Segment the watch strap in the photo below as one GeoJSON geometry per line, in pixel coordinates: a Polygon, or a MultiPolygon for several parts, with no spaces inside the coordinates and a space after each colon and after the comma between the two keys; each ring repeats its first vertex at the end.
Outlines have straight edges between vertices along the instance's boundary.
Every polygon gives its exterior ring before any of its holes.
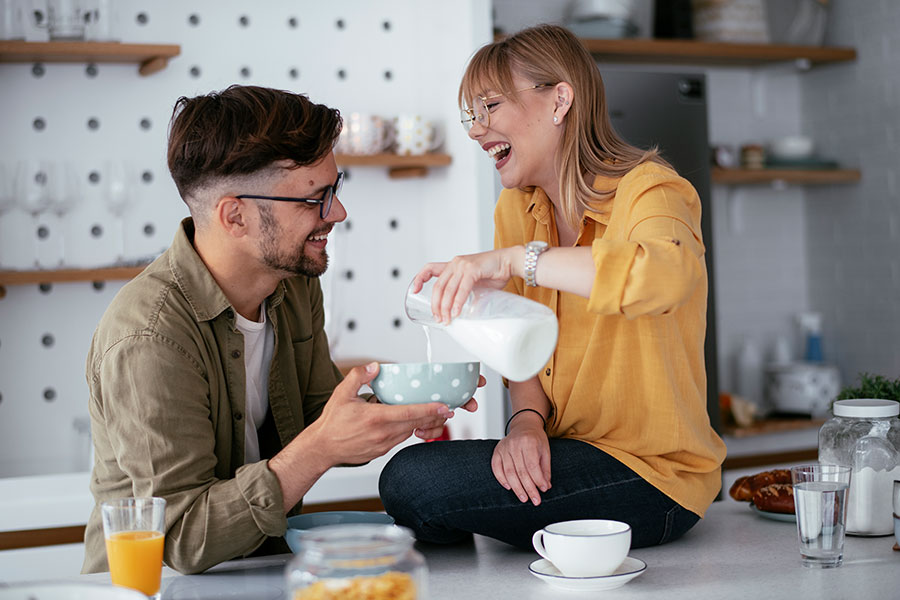
{"type": "Polygon", "coordinates": [[[525,256],[524,267],[525,282],[528,287],[537,287],[536,278],[536,271],[538,258],[541,254],[549,248],[546,243],[531,243],[526,244],[525,248],[526,252],[525,256]]]}

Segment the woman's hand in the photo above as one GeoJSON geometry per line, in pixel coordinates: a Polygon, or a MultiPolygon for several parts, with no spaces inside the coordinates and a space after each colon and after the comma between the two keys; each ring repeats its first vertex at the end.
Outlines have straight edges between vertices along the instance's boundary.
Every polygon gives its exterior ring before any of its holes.
{"type": "Polygon", "coordinates": [[[475,285],[502,289],[516,273],[514,266],[524,262],[524,248],[519,246],[473,254],[458,256],[446,263],[427,263],[413,280],[413,291],[418,293],[423,283],[437,276],[432,292],[432,311],[438,321],[447,324],[459,314],[470,292],[475,285]]]}
{"type": "Polygon", "coordinates": [[[522,503],[531,500],[533,506],[538,506],[541,501],[540,492],[546,492],[551,486],[550,452],[548,439],[540,416],[532,412],[523,412],[513,419],[509,434],[498,442],[493,454],[491,466],[496,479],[505,489],[513,491],[522,503]]]}

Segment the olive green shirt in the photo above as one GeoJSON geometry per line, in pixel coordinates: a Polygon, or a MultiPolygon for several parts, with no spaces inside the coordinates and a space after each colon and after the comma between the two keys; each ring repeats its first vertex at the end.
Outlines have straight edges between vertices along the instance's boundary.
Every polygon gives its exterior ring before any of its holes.
{"type": "Polygon", "coordinates": [[[111,498],[153,496],[167,499],[164,563],[183,573],[200,572],[220,562],[246,555],[285,533],[286,519],[279,481],[268,467],[268,459],[318,417],[341,376],[330,357],[324,326],[322,294],[318,279],[299,276],[282,281],[266,302],[266,313],[274,331],[274,350],[268,385],[269,414],[259,433],[263,461],[244,465],[245,370],[243,337],[236,327],[234,309],[192,246],[194,226],[190,218],[183,221],[170,248],[117,293],[95,331],[86,367],[95,458],[90,486],[96,502],[86,528],[83,573],[108,570],[99,505],[111,498]]]}

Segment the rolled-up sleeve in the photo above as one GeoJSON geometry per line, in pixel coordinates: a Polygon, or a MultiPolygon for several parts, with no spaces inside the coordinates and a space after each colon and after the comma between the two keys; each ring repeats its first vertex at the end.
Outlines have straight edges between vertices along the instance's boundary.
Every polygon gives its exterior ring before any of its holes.
{"type": "Polygon", "coordinates": [[[623,314],[629,318],[645,315],[666,314],[687,301],[705,275],[704,248],[700,231],[700,205],[693,188],[682,179],[656,182],[650,176],[638,181],[621,183],[615,200],[627,211],[622,236],[611,236],[593,240],[592,256],[597,269],[587,310],[597,314],[623,314]]]}

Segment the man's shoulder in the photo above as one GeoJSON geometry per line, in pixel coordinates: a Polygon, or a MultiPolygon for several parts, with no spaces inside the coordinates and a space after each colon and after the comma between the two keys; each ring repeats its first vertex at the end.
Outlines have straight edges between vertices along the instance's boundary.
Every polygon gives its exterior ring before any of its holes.
{"type": "Polygon", "coordinates": [[[127,337],[157,335],[178,337],[179,332],[192,323],[196,323],[190,303],[178,285],[168,263],[168,253],[164,253],[134,278],[125,284],[114,297],[98,324],[94,342],[107,347],[127,337]]]}

